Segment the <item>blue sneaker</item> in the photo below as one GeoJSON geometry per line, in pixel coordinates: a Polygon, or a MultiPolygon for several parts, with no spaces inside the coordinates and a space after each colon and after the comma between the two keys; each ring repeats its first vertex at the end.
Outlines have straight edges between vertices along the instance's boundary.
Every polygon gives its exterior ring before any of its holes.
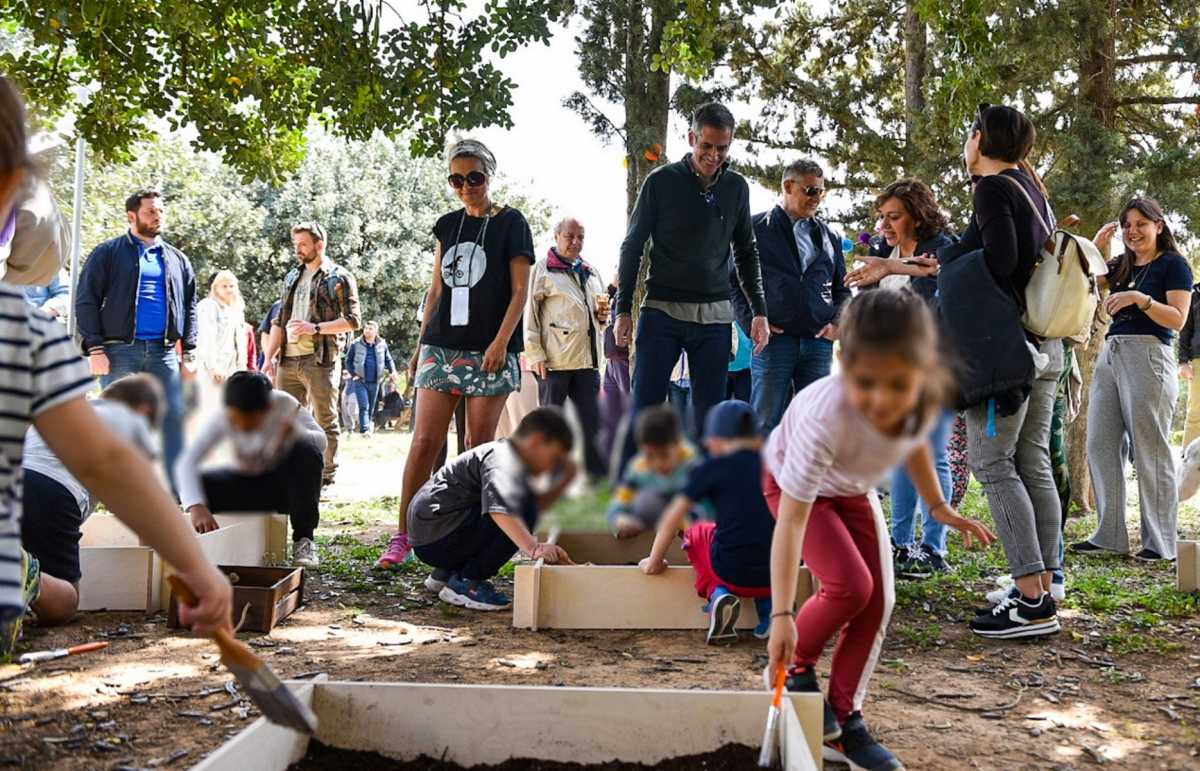
{"type": "Polygon", "coordinates": [[[842,733],[838,739],[826,741],[823,750],[824,760],[834,762],[845,763],[854,771],[861,769],[865,771],[904,771],[904,766],[897,757],[871,735],[859,711],[850,715],[842,726],[842,733]]]}
{"type": "Polygon", "coordinates": [[[474,581],[457,576],[451,576],[444,587],[439,591],[439,598],[448,603],[474,610],[489,611],[499,611],[510,607],[512,601],[507,596],[497,590],[487,581],[474,581]]]}
{"type": "Polygon", "coordinates": [[[738,638],[736,630],[736,624],[740,615],[740,599],[722,587],[717,587],[710,596],[709,606],[710,622],[706,638],[706,642],[711,645],[736,642],[738,638]]]}
{"type": "Polygon", "coordinates": [[[754,601],[759,621],[754,630],[753,634],[756,639],[763,640],[769,639],[770,626],[771,622],[772,603],[770,598],[759,598],[754,601]]]}

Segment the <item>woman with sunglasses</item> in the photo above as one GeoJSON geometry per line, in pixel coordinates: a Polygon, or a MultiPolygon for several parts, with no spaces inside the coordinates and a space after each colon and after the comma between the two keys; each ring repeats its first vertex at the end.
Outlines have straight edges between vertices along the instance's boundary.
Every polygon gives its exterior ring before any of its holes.
{"type": "Polygon", "coordinates": [[[519,389],[521,377],[518,355],[523,349],[522,317],[527,298],[530,269],[535,260],[533,238],[525,217],[514,208],[494,203],[490,196],[490,183],[497,165],[492,153],[483,143],[466,138],[450,147],[448,180],[464,207],[440,218],[434,226],[436,242],[432,281],[425,300],[419,347],[409,363],[408,374],[417,389],[420,409],[416,411],[414,434],[403,475],[398,531],[375,566],[394,570],[411,556],[412,545],[406,523],[407,507],[419,488],[428,480],[459,401],[465,399],[468,443],[474,447],[492,441],[508,394],[519,389]]]}
{"type": "MultiPolygon", "coordinates": [[[[847,273],[846,286],[863,289],[878,287],[911,289],[932,305],[937,292],[937,250],[954,242],[948,219],[941,210],[930,187],[918,179],[902,179],[887,186],[875,199],[878,238],[872,240],[870,256],[865,259],[865,265],[847,273]]],[[[926,503],[920,502],[923,518],[921,543],[915,541],[915,515],[918,504],[918,496],[906,469],[900,465],[891,474],[892,510],[892,535],[896,573],[907,578],[926,578],[934,572],[949,572],[949,565],[945,561],[947,528],[933,518],[926,503]]],[[[941,416],[930,435],[937,476],[946,500],[952,499],[953,489],[948,445],[955,414],[948,411],[941,416]]]]}
{"type": "MultiPolygon", "coordinates": [[[[1060,628],[1051,591],[1052,572],[1060,566],[1061,503],[1053,477],[1049,451],[1051,424],[1059,376],[1063,368],[1063,347],[1059,339],[1043,340],[1026,335],[1026,345],[1032,350],[1035,372],[1030,389],[1012,388],[966,410],[969,464],[986,493],[1014,582],[1012,590],[993,607],[979,614],[969,626],[978,635],[995,638],[1031,637],[1056,633],[1060,628]]],[[[981,254],[993,284],[1023,307],[1026,288],[1055,218],[1039,180],[1024,163],[1033,147],[1037,133],[1027,117],[1011,107],[981,105],[964,146],[964,162],[975,181],[971,221],[953,255],[981,254]]],[[[966,343],[983,347],[991,345],[992,337],[966,343]]],[[[980,292],[991,292],[994,287],[980,287],[980,292]]],[[[953,259],[945,249],[943,259],[953,259]]]]}
{"type": "Polygon", "coordinates": [[[1176,469],[1169,442],[1178,389],[1173,339],[1187,320],[1191,297],[1192,273],[1186,259],[1180,254],[1159,202],[1147,197],[1135,197],[1125,205],[1117,222],[1108,223],[1096,234],[1095,243],[1106,253],[1119,226],[1124,244],[1123,253],[1109,264],[1108,274],[1100,280],[1110,289],[1104,310],[1113,317],[1103,348],[1097,360],[1090,388],[1087,441],[1089,468],[1096,495],[1099,522],[1096,531],[1088,540],[1071,545],[1071,552],[1086,554],[1110,552],[1129,554],[1130,547],[1125,518],[1126,501],[1125,472],[1127,442],[1131,442],[1139,492],[1142,548],[1134,557],[1145,561],[1172,560],[1176,554],[1177,495],[1176,469]]]}

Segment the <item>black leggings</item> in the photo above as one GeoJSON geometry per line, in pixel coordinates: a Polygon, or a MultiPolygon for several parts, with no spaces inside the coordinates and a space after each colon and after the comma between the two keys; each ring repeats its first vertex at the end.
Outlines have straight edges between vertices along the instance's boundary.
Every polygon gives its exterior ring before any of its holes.
{"type": "Polygon", "coordinates": [[[490,515],[480,513],[469,517],[455,530],[448,535],[427,545],[414,547],[415,554],[426,564],[452,572],[468,580],[480,581],[492,578],[516,553],[517,547],[512,541],[498,526],[490,515]]]}
{"type": "Polygon", "coordinates": [[[231,469],[220,469],[202,473],[202,481],[209,508],[213,513],[236,511],[248,512],[282,512],[289,515],[293,532],[293,540],[312,538],[319,519],[319,500],[324,462],[322,453],[311,443],[297,441],[282,461],[273,469],[258,475],[245,474],[231,469]]]}

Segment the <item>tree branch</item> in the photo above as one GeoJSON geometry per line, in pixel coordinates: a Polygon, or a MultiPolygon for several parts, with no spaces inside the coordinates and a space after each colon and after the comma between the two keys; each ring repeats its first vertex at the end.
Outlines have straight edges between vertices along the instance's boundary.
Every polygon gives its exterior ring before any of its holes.
{"type": "Polygon", "coordinates": [[[1120,58],[1113,61],[1114,65],[1119,67],[1153,63],[1187,63],[1191,61],[1187,56],[1180,54],[1175,54],[1166,53],[1162,54],[1152,54],[1120,58]]]}
{"type": "Polygon", "coordinates": [[[1116,100],[1113,104],[1118,107],[1141,104],[1158,105],[1164,106],[1186,104],[1200,105],[1200,96],[1192,97],[1179,96],[1161,97],[1144,96],[1142,97],[1134,97],[1116,100]]]}

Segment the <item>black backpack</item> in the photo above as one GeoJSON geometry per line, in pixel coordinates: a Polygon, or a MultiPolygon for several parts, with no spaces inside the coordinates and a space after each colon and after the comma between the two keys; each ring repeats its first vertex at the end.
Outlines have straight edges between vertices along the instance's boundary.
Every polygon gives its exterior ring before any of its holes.
{"type": "Polygon", "coordinates": [[[1034,364],[1021,320],[1022,311],[1012,294],[997,284],[986,263],[982,249],[968,251],[960,244],[952,244],[938,251],[941,267],[938,276],[939,318],[940,335],[952,369],[956,375],[957,395],[955,407],[960,410],[985,404],[994,398],[997,415],[1009,415],[1017,411],[1030,393],[1035,374],[1034,364]]]}

